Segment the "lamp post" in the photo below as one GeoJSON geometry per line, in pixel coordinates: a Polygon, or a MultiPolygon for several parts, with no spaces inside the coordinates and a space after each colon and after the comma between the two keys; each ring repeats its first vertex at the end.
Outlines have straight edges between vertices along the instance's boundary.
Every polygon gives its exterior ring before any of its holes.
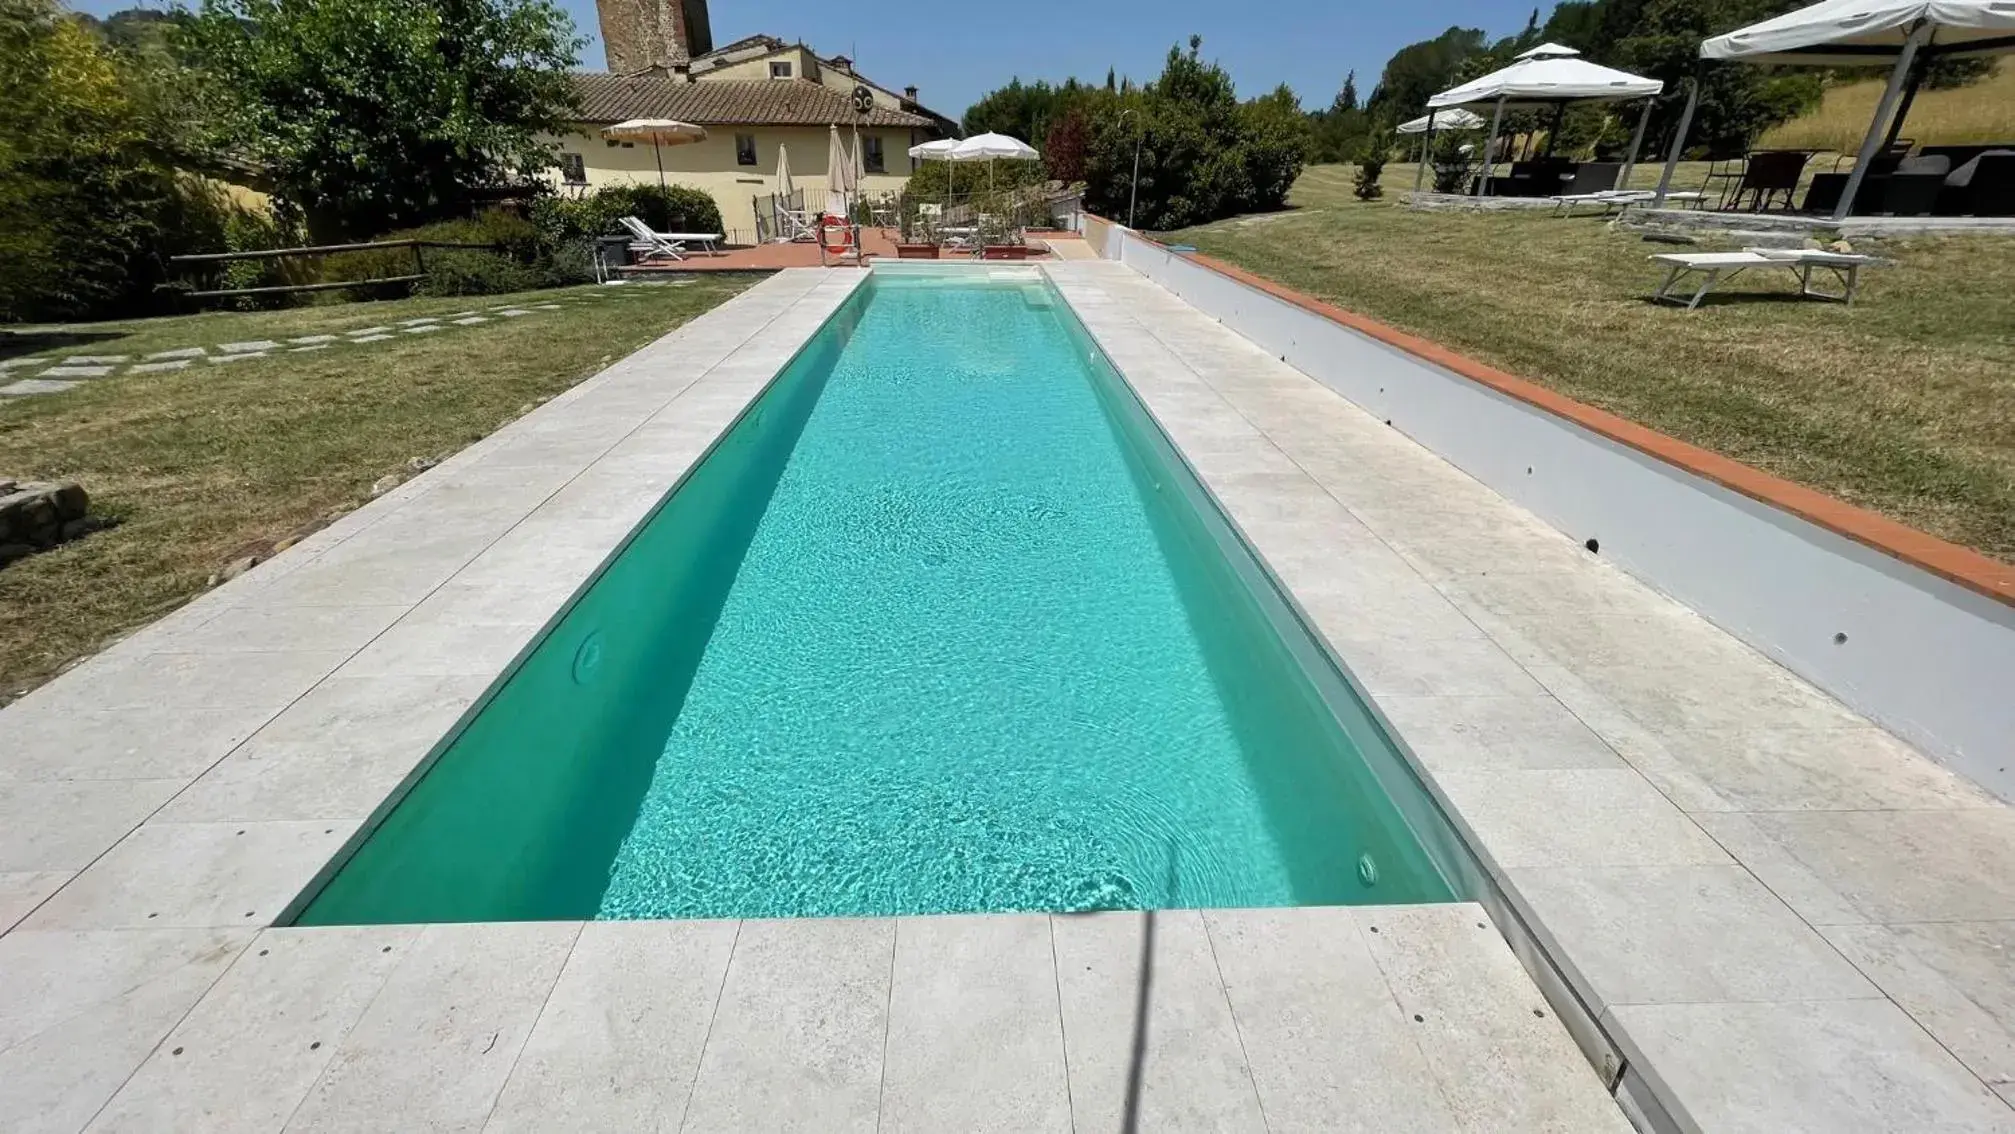
{"type": "MultiPolygon", "coordinates": [[[[1136,143],[1134,154],[1127,227],[1131,229],[1135,227],[1135,215],[1137,203],[1138,179],[1141,145],[1144,134],[1136,120],[1136,143]]],[[[1135,113],[1134,108],[1126,108],[1119,117],[1122,122],[1135,113]]]]}

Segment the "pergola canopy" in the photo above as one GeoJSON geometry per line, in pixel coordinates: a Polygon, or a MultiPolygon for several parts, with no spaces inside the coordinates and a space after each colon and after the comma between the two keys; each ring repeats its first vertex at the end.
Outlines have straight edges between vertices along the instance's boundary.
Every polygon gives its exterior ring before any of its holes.
{"type": "Polygon", "coordinates": [[[1457,108],[1421,116],[1395,127],[1396,132],[1402,134],[1416,134],[1428,131],[1431,117],[1434,131],[1455,131],[1476,129],[1484,125],[1484,119],[1469,111],[1457,108]]]}
{"type": "Polygon", "coordinates": [[[1661,93],[1663,82],[1595,64],[1574,54],[1560,54],[1573,50],[1549,44],[1534,49],[1509,66],[1427,99],[1429,109],[1499,103],[1510,109],[1551,105],[1573,101],[1634,99],[1661,93]]]}
{"type": "Polygon", "coordinates": [[[1700,48],[1702,58],[1760,63],[1798,63],[1816,65],[1894,62],[1913,32],[1926,26],[1932,29],[1919,54],[1941,57],[1991,54],[2015,51],[2015,3],[2008,0],[1823,0],[1819,3],[1705,41],[1700,48]]]}
{"type": "MultiPolygon", "coordinates": [[[[1929,59],[2015,52],[2015,0],[1825,0],[1701,43],[1702,59],[1757,63],[1828,65],[1879,63],[1890,65],[1891,74],[1831,217],[1838,221],[1850,215],[1879,148],[1896,142],[1929,59]]],[[[1693,82],[1655,199],[1663,205],[1697,103],[1700,83],[1693,82]]]]}

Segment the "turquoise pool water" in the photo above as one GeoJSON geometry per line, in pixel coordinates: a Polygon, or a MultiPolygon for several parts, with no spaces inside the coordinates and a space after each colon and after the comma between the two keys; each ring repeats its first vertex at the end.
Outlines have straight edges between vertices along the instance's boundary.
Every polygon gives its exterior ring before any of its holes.
{"type": "Polygon", "coordinates": [[[1386,743],[1046,282],[875,273],[649,520],[303,910],[300,924],[546,918],[745,917],[1447,901],[1451,889],[1366,761],[1393,759],[1386,743]]]}

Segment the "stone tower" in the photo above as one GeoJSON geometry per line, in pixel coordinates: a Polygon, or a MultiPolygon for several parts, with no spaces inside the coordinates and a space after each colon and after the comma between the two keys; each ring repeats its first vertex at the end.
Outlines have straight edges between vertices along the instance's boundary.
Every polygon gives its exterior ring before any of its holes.
{"type": "Polygon", "coordinates": [[[607,70],[617,74],[633,74],[654,69],[672,71],[685,69],[693,57],[712,51],[710,23],[706,0],[597,0],[600,28],[604,44],[607,70]]]}

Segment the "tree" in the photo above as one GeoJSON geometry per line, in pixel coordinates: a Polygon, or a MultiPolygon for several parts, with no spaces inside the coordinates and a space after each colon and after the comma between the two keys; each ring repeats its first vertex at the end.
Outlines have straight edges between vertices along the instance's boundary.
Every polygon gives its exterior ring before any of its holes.
{"type": "Polygon", "coordinates": [[[1093,89],[1073,78],[1056,87],[1043,80],[1025,84],[1016,76],[1005,86],[988,93],[967,109],[961,124],[966,134],[997,132],[1027,141],[1045,138],[1052,124],[1087,98],[1093,89]]]}
{"type": "Polygon", "coordinates": [[[1200,57],[1201,38],[1191,37],[1188,52],[1172,47],[1160,77],[1145,86],[1094,100],[1086,106],[1091,130],[1085,158],[1086,204],[1096,213],[1125,218],[1132,198],[1134,155],[1140,153],[1137,223],[1145,228],[1168,230],[1244,212],[1279,208],[1308,156],[1311,140],[1307,119],[1291,89],[1282,86],[1262,97],[1240,105],[1228,73],[1200,57]]]}
{"type": "Polygon", "coordinates": [[[0,320],[79,317],[146,296],[162,273],[154,248],[176,194],[175,180],[151,143],[159,131],[145,104],[133,97],[133,83],[123,61],[91,27],[67,17],[51,0],[0,0],[0,266],[0,320]]]}
{"type": "Polygon", "coordinates": [[[1044,138],[1042,149],[1043,163],[1051,178],[1069,184],[1083,180],[1086,154],[1090,139],[1090,132],[1083,104],[1069,108],[1050,128],[1044,138]]]}
{"type": "Polygon", "coordinates": [[[1342,114],[1358,110],[1358,95],[1355,82],[1355,72],[1352,70],[1347,73],[1344,83],[1332,102],[1330,109],[1331,114],[1342,114]]]}
{"type": "Polygon", "coordinates": [[[1687,143],[1717,157],[1741,154],[1769,127],[1794,117],[1816,105],[1823,92],[1823,73],[1812,68],[1772,68],[1732,62],[1698,66],[1698,45],[1703,40],[1799,7],[1797,0],[1598,0],[1599,4],[1614,5],[1604,29],[1618,32],[1606,55],[1615,66],[1664,81],[1667,94],[1655,105],[1646,138],[1660,141],[1659,153],[1669,141],[1683,108],[1686,81],[1698,74],[1701,95],[1687,143]],[[1616,11],[1630,13],[1628,24],[1615,18],[1616,11]]]}
{"type": "Polygon", "coordinates": [[[1484,51],[1485,34],[1481,29],[1450,27],[1438,37],[1401,47],[1387,63],[1367,108],[1391,121],[1402,121],[1422,113],[1430,96],[1449,87],[1463,61],[1484,51]]]}
{"type": "Polygon", "coordinates": [[[549,0],[208,0],[184,29],[184,45],[207,70],[223,97],[213,144],[265,167],[278,194],[299,208],[318,235],[370,235],[463,212],[472,190],[528,178],[556,160],[553,147],[539,138],[560,132],[573,106],[567,73],[581,45],[568,18],[549,0]]]}

